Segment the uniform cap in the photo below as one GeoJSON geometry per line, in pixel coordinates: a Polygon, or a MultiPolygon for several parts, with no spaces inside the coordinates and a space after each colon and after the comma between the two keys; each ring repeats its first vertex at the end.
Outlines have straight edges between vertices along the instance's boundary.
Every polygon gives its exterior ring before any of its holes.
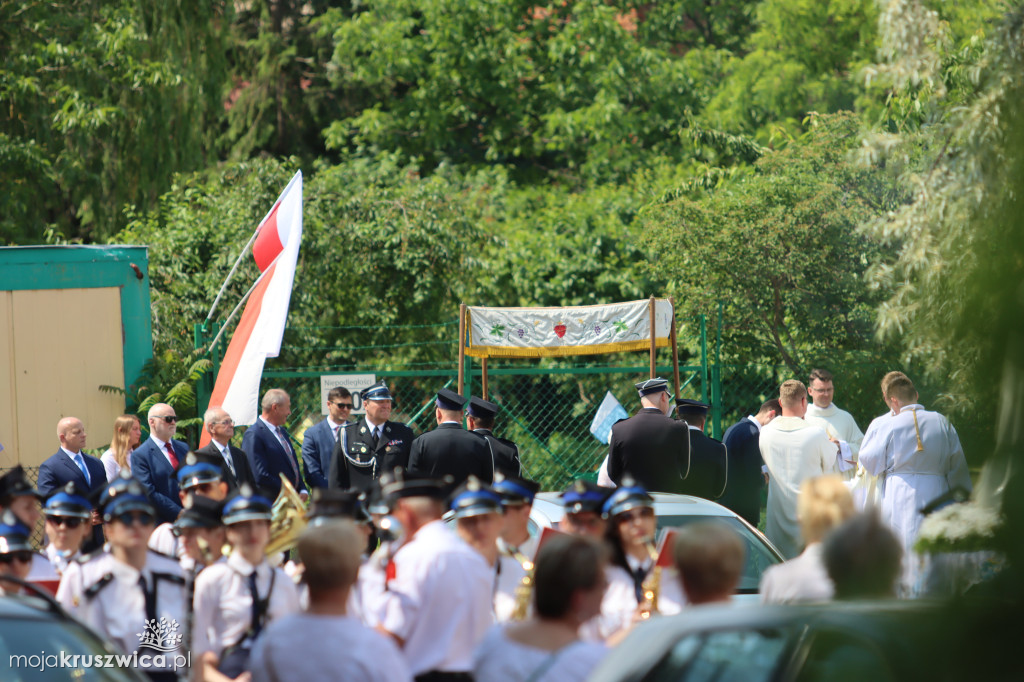
{"type": "Polygon", "coordinates": [[[372,400],[376,401],[393,400],[392,396],[385,382],[382,380],[361,391],[360,396],[362,401],[372,400]]]}
{"type": "Polygon", "coordinates": [[[507,477],[499,472],[495,474],[492,489],[502,497],[502,503],[506,506],[520,505],[532,503],[536,494],[540,489],[540,484],[532,480],[515,477],[507,477]]]}
{"type": "Polygon", "coordinates": [[[0,478],[0,501],[20,496],[26,496],[30,495],[42,499],[42,495],[29,481],[24,469],[21,465],[17,465],[0,478]]]}
{"type": "Polygon", "coordinates": [[[675,402],[676,403],[677,411],[680,415],[688,415],[706,416],[710,409],[711,405],[698,400],[682,398],[677,398],[675,402]]]}
{"type": "Polygon", "coordinates": [[[668,380],[659,377],[648,379],[634,385],[640,397],[642,397],[664,391],[668,391],[668,380]]]}
{"type": "Polygon", "coordinates": [[[184,511],[173,524],[173,528],[177,533],[186,528],[215,528],[222,525],[222,518],[223,502],[202,496],[186,497],[186,506],[184,511]]]}
{"type": "Polygon", "coordinates": [[[474,396],[469,399],[469,406],[466,412],[472,417],[487,419],[493,419],[496,415],[499,409],[498,405],[474,396]]]}
{"type": "Polygon", "coordinates": [[[271,520],[273,503],[268,499],[255,491],[247,484],[242,484],[235,495],[225,503],[222,514],[222,522],[226,525],[252,520],[271,520]]]}
{"type": "Polygon", "coordinates": [[[187,490],[202,484],[220,482],[222,478],[222,470],[218,461],[207,455],[201,455],[195,452],[189,452],[184,461],[180,464],[176,474],[180,490],[187,490]]]}
{"type": "Polygon", "coordinates": [[[632,509],[641,507],[654,508],[654,499],[645,489],[634,482],[629,476],[623,478],[622,486],[615,489],[604,504],[604,513],[610,518],[632,509]]]}
{"type": "Polygon", "coordinates": [[[7,509],[0,518],[0,554],[8,554],[20,551],[34,551],[29,542],[31,532],[29,528],[20,522],[13,512],[7,509]]]}
{"type": "Polygon", "coordinates": [[[466,403],[466,398],[458,393],[449,389],[441,388],[436,395],[436,406],[444,410],[462,410],[466,403]]]}
{"type": "Polygon", "coordinates": [[[440,500],[445,499],[453,481],[451,477],[447,476],[442,479],[429,477],[418,477],[406,479],[402,469],[397,467],[392,474],[384,474],[381,478],[381,493],[384,500],[390,509],[398,499],[409,497],[427,497],[440,500]]]}
{"type": "Polygon", "coordinates": [[[454,519],[461,519],[491,513],[502,513],[502,500],[501,496],[474,476],[470,476],[464,484],[457,489],[451,498],[449,504],[454,514],[454,519]]]}
{"type": "Polygon", "coordinates": [[[44,514],[49,517],[68,517],[86,519],[91,518],[92,504],[84,495],[80,494],[77,485],[72,481],[62,488],[56,491],[47,499],[44,509],[44,514]]]}
{"type": "Polygon", "coordinates": [[[603,506],[611,490],[584,479],[577,479],[561,495],[564,509],[566,513],[594,512],[602,515],[603,506]]]}
{"type": "Polygon", "coordinates": [[[344,490],[328,488],[314,488],[312,495],[312,504],[307,515],[312,525],[333,518],[344,518],[351,519],[358,523],[368,523],[371,519],[364,504],[366,497],[365,493],[353,490],[344,490]]]}
{"type": "Polygon", "coordinates": [[[99,506],[102,510],[105,521],[110,522],[115,516],[128,511],[140,511],[156,516],[155,508],[149,499],[141,483],[132,477],[127,469],[121,469],[118,477],[99,491],[99,506]]]}

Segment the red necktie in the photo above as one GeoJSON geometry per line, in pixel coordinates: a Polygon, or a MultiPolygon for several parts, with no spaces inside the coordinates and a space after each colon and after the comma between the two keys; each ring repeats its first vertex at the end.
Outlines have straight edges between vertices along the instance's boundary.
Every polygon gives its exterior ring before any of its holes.
{"type": "Polygon", "coordinates": [[[165,445],[170,462],[173,468],[177,469],[179,462],[170,443],[168,441],[165,445]]]}

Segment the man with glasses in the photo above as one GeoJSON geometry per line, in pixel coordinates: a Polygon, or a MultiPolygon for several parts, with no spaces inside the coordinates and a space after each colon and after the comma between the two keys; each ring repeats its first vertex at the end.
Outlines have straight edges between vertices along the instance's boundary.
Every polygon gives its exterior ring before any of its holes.
{"type": "Polygon", "coordinates": [[[805,419],[822,427],[834,442],[837,441],[841,452],[837,459],[837,467],[845,480],[852,480],[857,473],[859,449],[864,436],[850,413],[837,407],[833,401],[834,395],[833,374],[826,369],[813,369],[809,376],[808,393],[812,402],[808,405],[805,419]]]}
{"type": "Polygon", "coordinates": [[[150,437],[131,453],[131,472],[143,486],[156,509],[161,522],[173,523],[182,509],[175,471],[184,460],[189,450],[188,444],[173,438],[176,432],[177,417],[174,408],[167,404],[159,403],[151,407],[148,413],[148,423],[150,431],[150,437]]]}
{"type": "Polygon", "coordinates": [[[211,441],[204,447],[196,450],[197,454],[207,455],[219,458],[222,464],[222,477],[231,491],[236,490],[241,484],[247,483],[255,488],[255,479],[246,453],[241,449],[230,444],[235,431],[233,421],[226,411],[220,408],[209,408],[204,415],[204,428],[211,434],[211,441]]]}
{"type": "Polygon", "coordinates": [[[341,386],[330,389],[327,396],[328,416],[305,431],[302,446],[302,455],[307,479],[313,487],[328,488],[327,478],[329,473],[331,457],[341,429],[348,423],[353,405],[353,400],[350,390],[341,386]]]}
{"type": "MultiPolygon", "coordinates": [[[[83,423],[75,417],[65,417],[58,422],[57,433],[60,444],[60,450],[40,465],[37,486],[41,495],[45,497],[62,488],[69,482],[74,482],[80,491],[92,491],[106,485],[106,474],[102,463],[99,459],[81,452],[86,443],[86,433],[83,423]]],[[[93,514],[91,522],[94,526],[90,541],[86,548],[87,551],[103,545],[103,532],[98,514],[93,514]]]]}
{"type": "Polygon", "coordinates": [[[690,439],[686,422],[672,419],[673,397],[668,390],[668,381],[662,378],[653,378],[635,384],[643,408],[638,413],[613,425],[609,443],[608,470],[610,478],[618,486],[627,473],[642,487],[650,491],[682,493],[682,483],[688,475],[690,466],[690,439]]]}
{"type": "Polygon", "coordinates": [[[327,479],[329,487],[343,489],[356,488],[368,491],[384,472],[393,473],[397,467],[404,472],[408,465],[414,433],[406,424],[390,420],[392,409],[392,396],[385,382],[381,381],[365,389],[360,393],[365,413],[364,418],[347,424],[337,432],[339,437],[334,447],[327,479]]]}
{"type": "Polygon", "coordinates": [[[247,454],[258,487],[270,495],[271,499],[277,498],[282,486],[280,476],[283,473],[304,501],[308,496],[305,483],[302,478],[291,437],[285,426],[291,411],[290,395],[282,389],[273,388],[265,393],[261,403],[262,412],[253,425],[247,429],[243,437],[242,448],[247,454]]]}

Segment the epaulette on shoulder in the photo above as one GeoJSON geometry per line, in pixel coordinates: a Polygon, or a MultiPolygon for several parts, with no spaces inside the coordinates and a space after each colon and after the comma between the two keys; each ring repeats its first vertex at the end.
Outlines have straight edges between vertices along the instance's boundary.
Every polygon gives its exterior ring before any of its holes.
{"type": "Polygon", "coordinates": [[[155,580],[161,580],[174,583],[180,585],[184,585],[186,581],[184,577],[177,574],[157,572],[153,572],[152,574],[155,580]]]}
{"type": "Polygon", "coordinates": [[[159,551],[151,547],[148,548],[148,552],[157,556],[177,562],[178,560],[176,557],[159,551]]]}
{"type": "Polygon", "coordinates": [[[77,563],[84,564],[104,554],[104,550],[102,548],[98,548],[90,552],[85,554],[81,554],[75,557],[74,559],[77,563]]]}
{"type": "Polygon", "coordinates": [[[360,423],[357,419],[356,421],[349,421],[342,425],[342,428],[348,429],[356,426],[360,423]]]}
{"type": "Polygon", "coordinates": [[[85,597],[90,600],[94,598],[99,594],[101,590],[114,580],[113,573],[107,572],[95,583],[84,590],[84,595],[85,597]]]}

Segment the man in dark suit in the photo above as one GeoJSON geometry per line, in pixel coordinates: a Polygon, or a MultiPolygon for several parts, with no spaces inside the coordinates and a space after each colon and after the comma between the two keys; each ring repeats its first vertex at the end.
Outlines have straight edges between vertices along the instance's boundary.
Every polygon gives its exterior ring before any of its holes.
{"type": "Polygon", "coordinates": [[[302,454],[306,477],[312,487],[323,488],[329,487],[327,479],[336,442],[339,440],[339,431],[347,422],[353,406],[352,392],[341,386],[333,388],[328,392],[327,399],[328,416],[305,431],[302,444],[302,454]]]}
{"type": "Polygon", "coordinates": [[[612,426],[609,443],[608,471],[612,481],[619,485],[627,472],[640,485],[649,491],[678,493],[690,469],[689,431],[685,423],[669,417],[672,407],[672,397],[668,390],[668,382],[663,378],[647,379],[635,385],[643,408],[631,417],[618,422],[612,426]]]}
{"type": "Polygon", "coordinates": [[[131,453],[131,473],[142,484],[155,507],[162,522],[173,523],[182,509],[175,471],[188,453],[189,447],[186,443],[173,439],[176,432],[177,415],[173,407],[167,404],[159,403],[150,408],[147,418],[151,436],[131,453]]]}
{"type": "Polygon", "coordinates": [[[243,450],[229,443],[234,434],[234,422],[228,413],[220,408],[209,408],[204,415],[204,427],[211,436],[211,441],[204,447],[195,451],[200,454],[209,455],[218,458],[222,471],[222,480],[227,483],[229,490],[237,490],[242,483],[247,483],[251,486],[256,487],[255,479],[246,454],[243,450]]]}
{"type": "MultiPolygon", "coordinates": [[[[57,430],[61,449],[40,465],[37,486],[40,494],[47,497],[70,482],[74,481],[79,491],[87,491],[86,495],[106,485],[106,475],[102,463],[99,459],[80,452],[86,442],[86,432],[83,424],[78,418],[66,417],[59,421],[57,430]]],[[[93,532],[86,546],[88,551],[103,545],[104,540],[99,513],[94,508],[92,516],[93,532]]]]}
{"type": "Polygon", "coordinates": [[[464,483],[471,474],[489,485],[492,481],[494,469],[487,441],[481,436],[464,429],[461,422],[466,399],[454,391],[442,389],[437,393],[435,415],[438,426],[434,430],[420,435],[413,442],[409,463],[409,474],[435,478],[440,478],[450,474],[454,480],[453,485],[457,487],[464,483]]]}
{"type": "Polygon", "coordinates": [[[518,478],[521,474],[521,465],[518,449],[515,443],[509,440],[495,436],[493,432],[494,421],[499,407],[495,404],[474,396],[470,398],[467,413],[467,425],[469,430],[484,437],[490,448],[495,472],[501,472],[505,477],[518,478]]]}
{"type": "Polygon", "coordinates": [[[765,485],[763,469],[764,464],[759,447],[759,437],[761,428],[781,413],[781,405],[778,399],[774,398],[763,403],[756,415],[747,417],[728,428],[724,435],[724,444],[728,451],[727,489],[718,502],[736,513],[756,527],[760,519],[761,493],[765,485]]]}
{"type": "Polygon", "coordinates": [[[690,433],[690,473],[679,489],[681,493],[695,496],[710,500],[719,498],[723,493],[726,486],[727,466],[727,449],[722,443],[705,434],[704,430],[710,405],[697,400],[687,399],[676,399],[678,417],[687,423],[690,433]]]}
{"type": "Polygon", "coordinates": [[[367,491],[384,472],[393,473],[397,467],[404,472],[408,464],[414,433],[406,424],[389,420],[392,409],[392,396],[385,382],[381,381],[363,390],[360,394],[365,412],[364,418],[347,424],[338,431],[338,439],[334,446],[327,478],[329,487],[342,489],[355,488],[367,491]]]}
{"type": "Polygon", "coordinates": [[[271,499],[276,498],[282,486],[279,474],[283,473],[304,501],[309,496],[301,476],[295,451],[292,445],[290,436],[284,425],[291,411],[290,397],[283,389],[270,389],[265,393],[261,403],[262,413],[253,425],[248,428],[243,437],[242,448],[246,453],[258,487],[267,492],[271,499]]]}

